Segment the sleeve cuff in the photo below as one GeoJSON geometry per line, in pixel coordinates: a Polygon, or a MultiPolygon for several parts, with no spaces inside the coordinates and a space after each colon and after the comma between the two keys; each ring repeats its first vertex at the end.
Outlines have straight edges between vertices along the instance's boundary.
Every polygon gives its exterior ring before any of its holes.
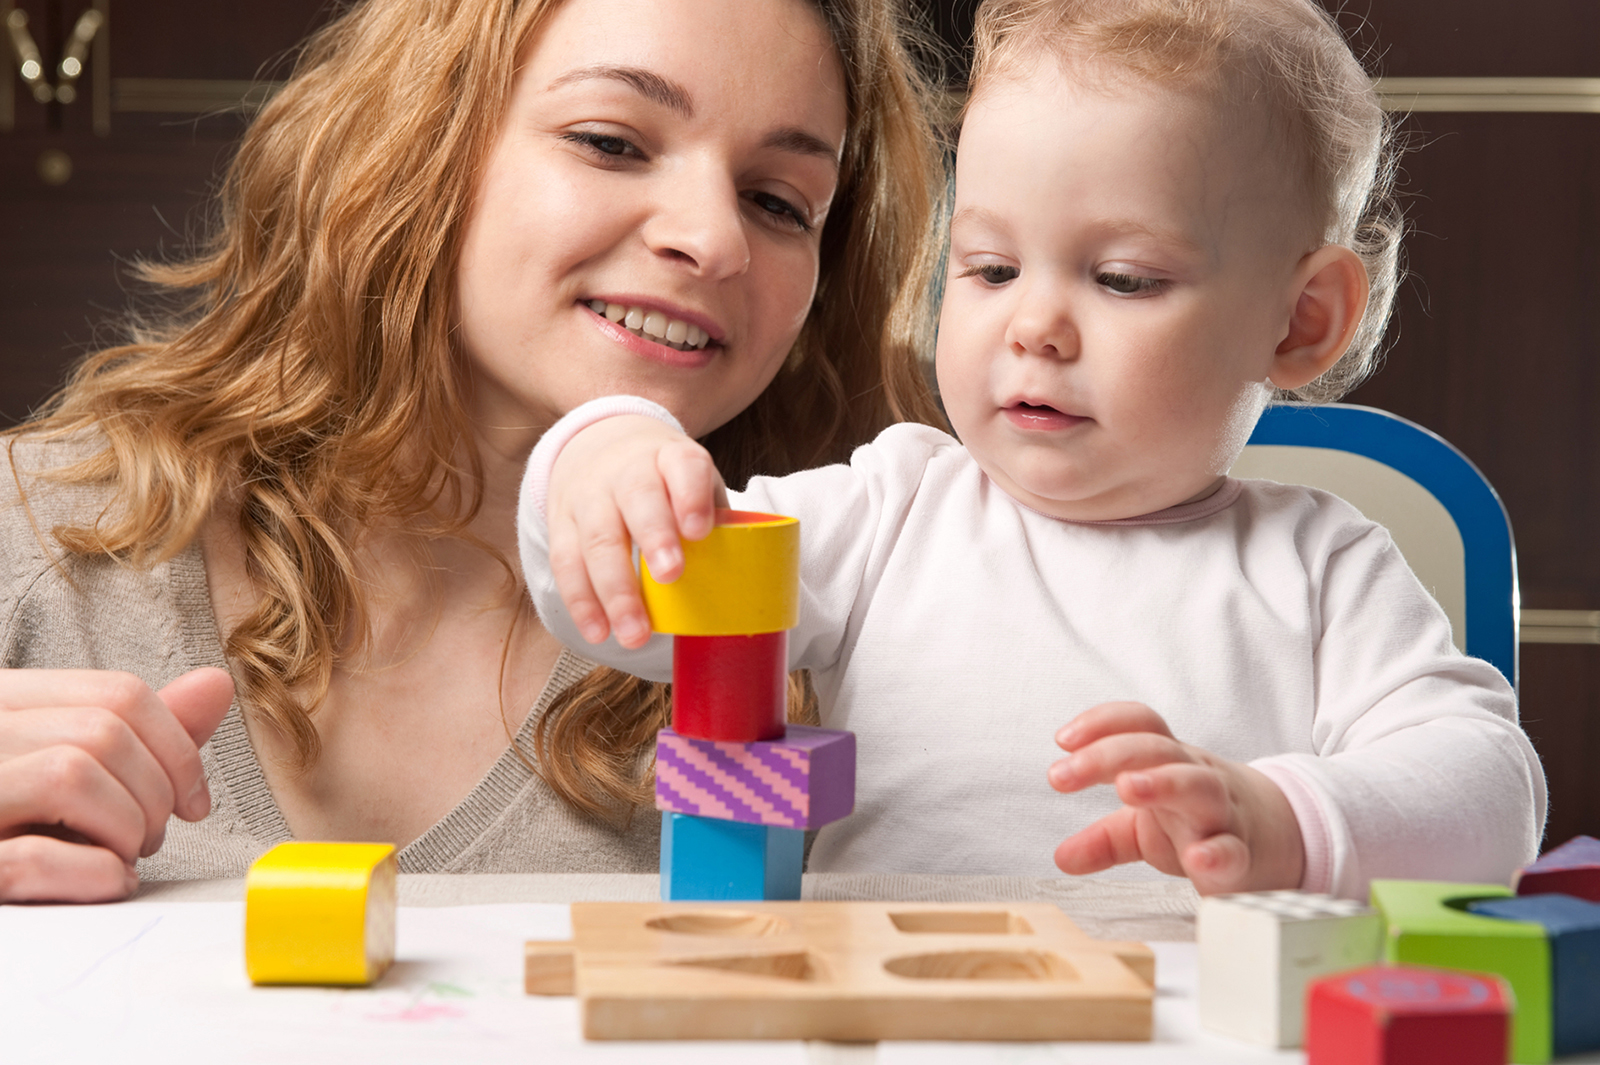
{"type": "Polygon", "coordinates": [[[1286,797],[1298,822],[1304,850],[1304,869],[1299,889],[1307,892],[1330,893],[1333,885],[1333,849],[1330,831],[1320,805],[1312,792],[1299,778],[1279,764],[1263,763],[1252,766],[1269,778],[1286,797]]]}
{"type": "Polygon", "coordinates": [[[639,415],[654,418],[682,432],[684,428],[667,409],[649,400],[633,396],[609,396],[589,401],[575,408],[560,419],[543,434],[531,454],[523,480],[519,510],[525,514],[531,506],[542,520],[546,518],[546,505],[549,480],[554,463],[562,450],[580,431],[607,418],[624,415],[639,415]]]}

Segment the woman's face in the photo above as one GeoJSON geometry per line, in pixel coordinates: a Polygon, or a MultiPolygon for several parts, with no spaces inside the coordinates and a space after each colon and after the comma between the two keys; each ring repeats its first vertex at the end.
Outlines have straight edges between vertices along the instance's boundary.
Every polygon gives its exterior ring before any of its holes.
{"type": "Polygon", "coordinates": [[[817,280],[820,233],[835,192],[847,110],[842,68],[820,14],[805,0],[566,0],[536,35],[518,75],[499,139],[488,157],[464,239],[457,279],[458,336],[473,372],[473,420],[509,448],[527,446],[559,416],[585,400],[613,393],[639,394],[667,406],[697,437],[724,423],[753,401],[779,369],[810,308],[817,280]]]}

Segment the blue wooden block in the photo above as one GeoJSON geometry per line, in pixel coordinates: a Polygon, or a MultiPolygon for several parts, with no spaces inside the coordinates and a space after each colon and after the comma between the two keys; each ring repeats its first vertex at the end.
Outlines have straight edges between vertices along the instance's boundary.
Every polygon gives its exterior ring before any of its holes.
{"type": "Polygon", "coordinates": [[[799,900],[804,842],[803,830],[707,818],[672,812],[663,812],[660,867],[662,900],[799,900]]]}
{"type": "Polygon", "coordinates": [[[1600,1048],[1600,904],[1561,894],[1539,894],[1511,898],[1475,901],[1469,904],[1470,911],[1485,916],[1539,924],[1544,928],[1550,944],[1553,992],[1553,1050],[1556,1056],[1600,1048]]]}

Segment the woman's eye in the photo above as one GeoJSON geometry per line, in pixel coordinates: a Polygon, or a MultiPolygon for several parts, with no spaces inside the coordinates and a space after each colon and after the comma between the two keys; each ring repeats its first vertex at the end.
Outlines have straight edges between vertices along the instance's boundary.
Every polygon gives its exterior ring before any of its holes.
{"type": "Polygon", "coordinates": [[[1139,276],[1117,272],[1101,272],[1095,277],[1098,284],[1120,295],[1134,295],[1158,291],[1165,282],[1159,279],[1139,276]]]}
{"type": "Polygon", "coordinates": [[[976,277],[990,285],[999,285],[1014,279],[1020,275],[1020,269],[1012,265],[1000,264],[981,264],[967,267],[959,276],[964,277],[976,277]]]}
{"type": "Polygon", "coordinates": [[[806,214],[798,207],[789,201],[770,193],[756,191],[748,194],[748,200],[758,208],[764,215],[768,216],[777,224],[803,232],[809,232],[813,227],[806,214]]]}
{"type": "Polygon", "coordinates": [[[597,132],[576,131],[563,134],[563,139],[599,154],[614,157],[639,156],[643,154],[632,143],[621,137],[597,132]]]}

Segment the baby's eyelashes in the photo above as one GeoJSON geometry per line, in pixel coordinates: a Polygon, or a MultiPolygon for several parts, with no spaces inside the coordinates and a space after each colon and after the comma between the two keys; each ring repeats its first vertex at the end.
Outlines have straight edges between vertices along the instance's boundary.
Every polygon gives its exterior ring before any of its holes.
{"type": "Polygon", "coordinates": [[[1102,271],[1096,275],[1096,283],[1115,293],[1128,296],[1153,294],[1164,288],[1168,284],[1164,279],[1148,277],[1114,271],[1102,271]]]}
{"type": "Polygon", "coordinates": [[[998,285],[1014,279],[1020,275],[1020,270],[1017,266],[995,263],[983,263],[967,266],[957,276],[961,278],[976,277],[990,285],[998,285]]]}

